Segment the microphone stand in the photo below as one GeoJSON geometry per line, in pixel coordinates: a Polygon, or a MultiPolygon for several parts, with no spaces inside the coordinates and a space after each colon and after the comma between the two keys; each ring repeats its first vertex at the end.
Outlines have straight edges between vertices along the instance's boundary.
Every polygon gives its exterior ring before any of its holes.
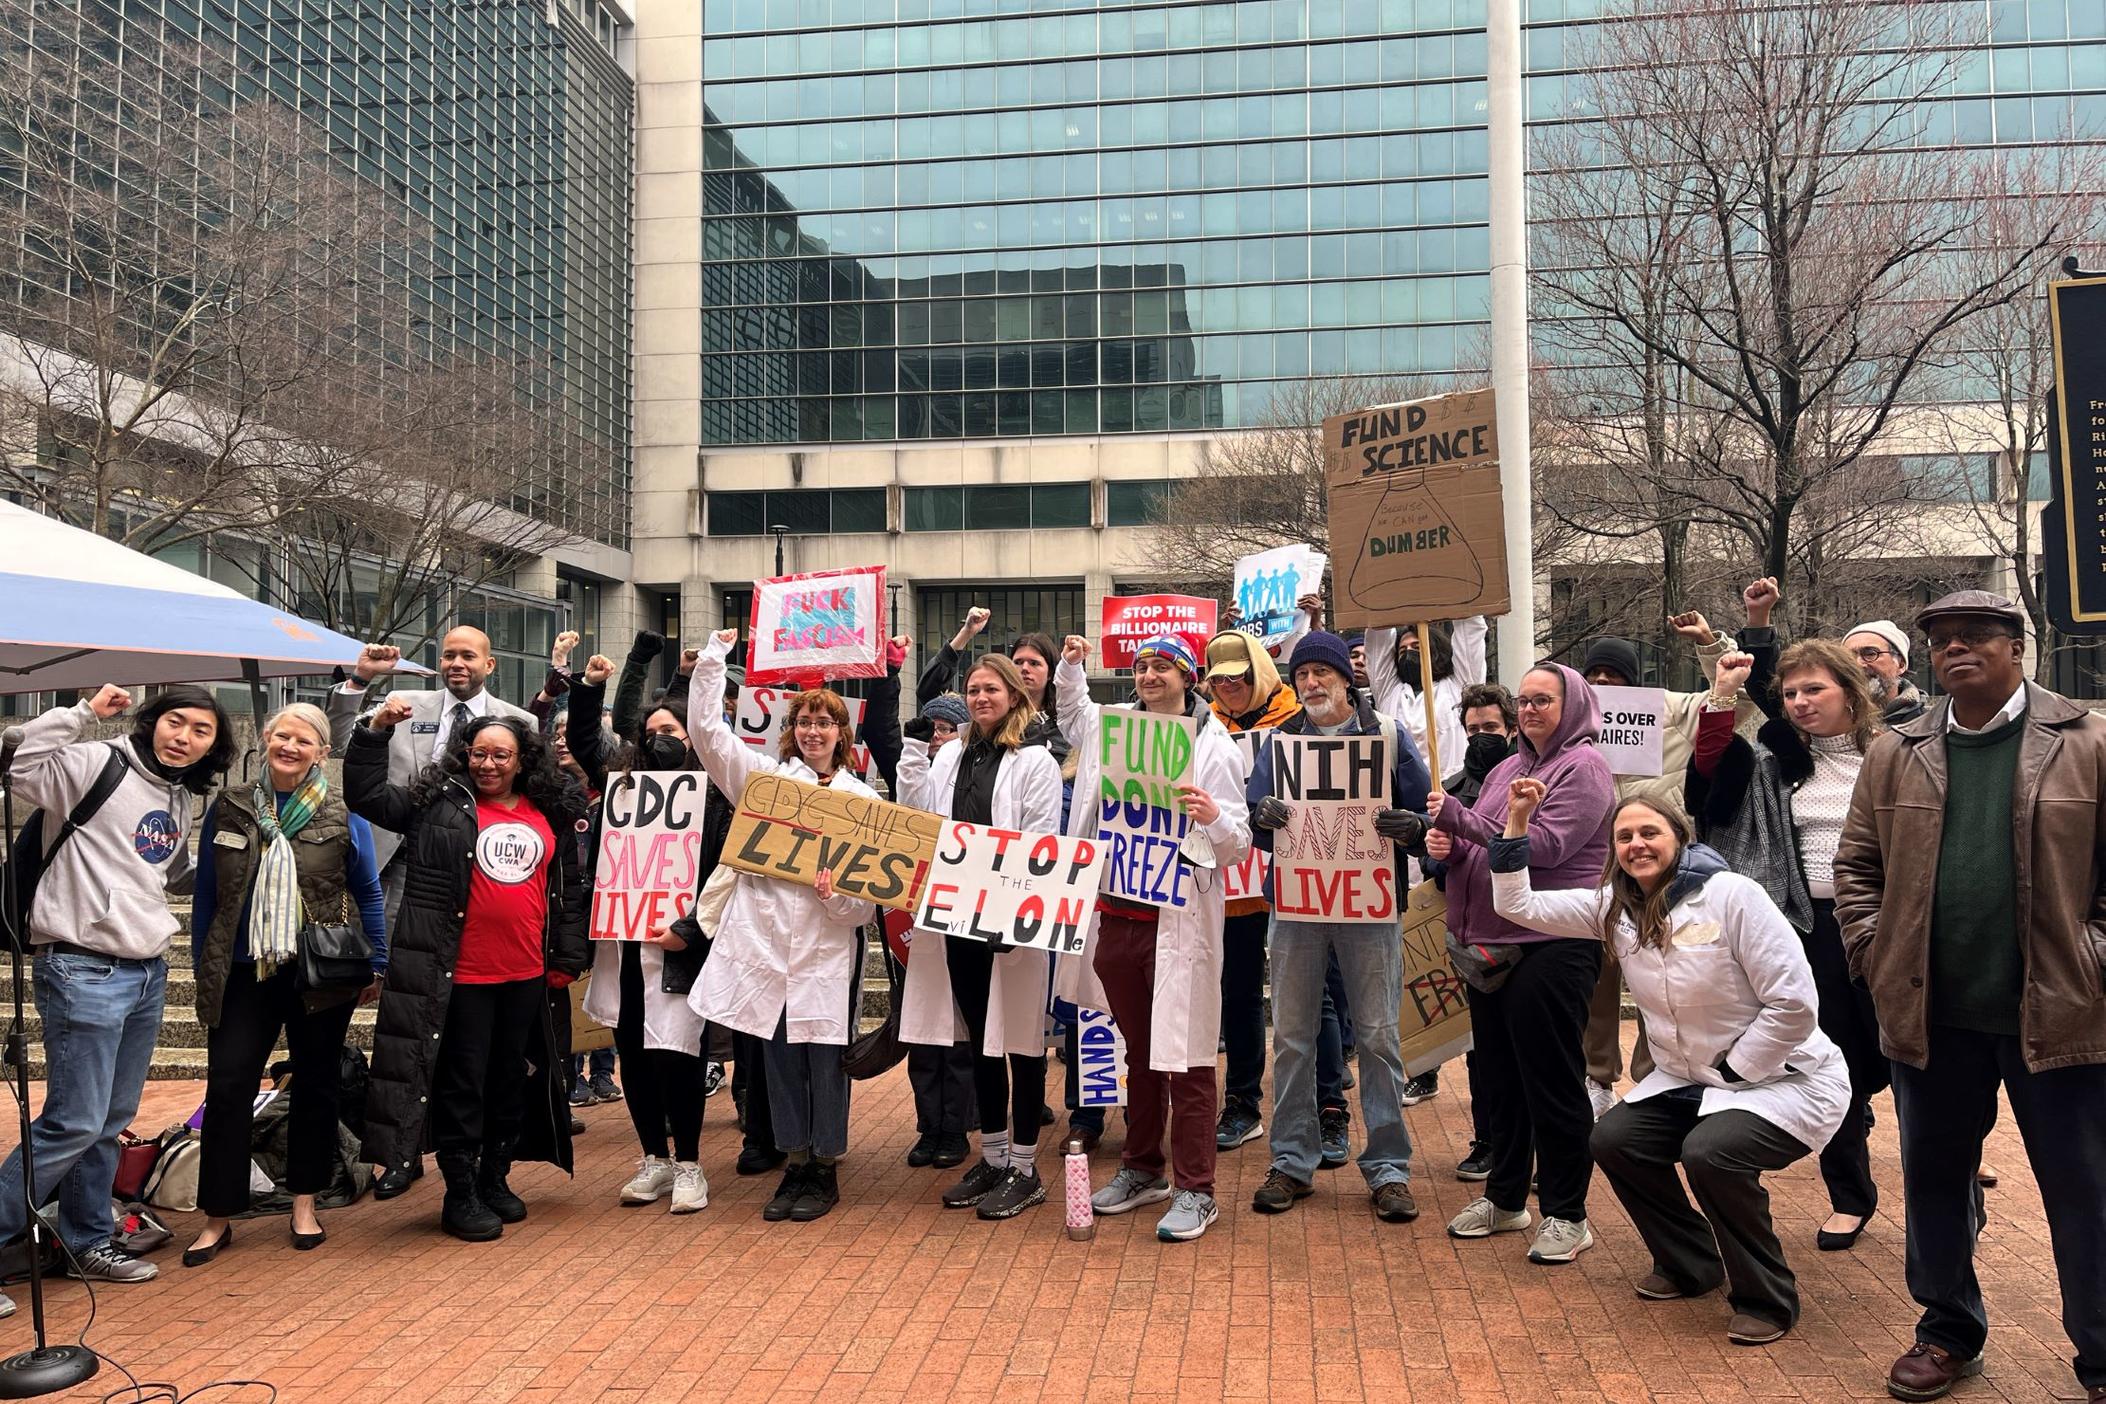
{"type": "MultiPolygon", "coordinates": [[[[100,1362],[95,1352],[81,1344],[50,1345],[47,1340],[41,1262],[47,1228],[35,1202],[28,1054],[24,1034],[25,947],[29,932],[10,928],[3,932],[10,948],[13,980],[13,1019],[5,1038],[5,1059],[12,1077],[18,1106],[23,1206],[26,1215],[28,1268],[35,1348],[0,1361],[0,1399],[32,1398],[70,1389],[96,1375],[100,1362]]],[[[0,756],[0,816],[7,842],[0,844],[0,889],[6,896],[5,912],[14,912],[16,875],[12,857],[12,841],[15,834],[10,756],[0,756]]],[[[10,743],[18,739],[18,729],[11,729],[10,743]]]]}

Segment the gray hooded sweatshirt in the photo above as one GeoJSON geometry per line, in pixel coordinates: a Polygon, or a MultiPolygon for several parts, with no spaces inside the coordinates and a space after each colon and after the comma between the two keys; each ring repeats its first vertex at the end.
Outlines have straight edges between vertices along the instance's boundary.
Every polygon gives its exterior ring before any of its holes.
{"type": "MultiPolygon", "coordinates": [[[[181,925],[168,906],[167,892],[185,890],[192,868],[188,849],[193,803],[192,793],[153,774],[128,739],[120,742],[130,763],[124,779],[93,818],[52,859],[39,884],[29,918],[33,946],[62,941],[113,956],[144,960],[163,957],[181,925]]],[[[73,807],[94,784],[109,756],[109,743],[79,741],[82,731],[96,718],[85,701],[73,707],[54,709],[27,724],[9,771],[17,797],[45,810],[45,842],[57,836],[73,807]]]]}

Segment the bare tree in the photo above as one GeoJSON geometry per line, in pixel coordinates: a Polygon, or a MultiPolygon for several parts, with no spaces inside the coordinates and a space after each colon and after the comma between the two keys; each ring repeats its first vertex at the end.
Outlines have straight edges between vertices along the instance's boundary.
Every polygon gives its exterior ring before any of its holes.
{"type": "Polygon", "coordinates": [[[1879,457],[1879,442],[1941,353],[1970,322],[2023,296],[2038,253],[2061,239],[2054,226],[1955,279],[1951,256],[1968,247],[1980,212],[1962,160],[1927,141],[1927,103],[1949,92],[1960,42],[1982,43],[1980,14],[1956,6],[1869,0],[1688,6],[1677,0],[1639,0],[1597,29],[1583,101],[1595,114],[1538,186],[1557,260],[1542,273],[1548,315],[1563,317],[1578,354],[1620,346],[1593,363],[1625,388],[1608,401],[1607,420],[1631,427],[1649,530],[1714,532],[1757,572],[1779,576],[1804,612],[1820,583],[1923,503],[1921,489],[1879,457]]]}

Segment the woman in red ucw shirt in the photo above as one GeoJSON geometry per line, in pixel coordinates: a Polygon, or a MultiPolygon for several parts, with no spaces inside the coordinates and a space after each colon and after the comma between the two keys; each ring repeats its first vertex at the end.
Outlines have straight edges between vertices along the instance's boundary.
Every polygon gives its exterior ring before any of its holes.
{"type": "Polygon", "coordinates": [[[426,1115],[446,1187],[441,1226],[469,1242],[492,1240],[527,1211],[506,1180],[514,1158],[545,1159],[571,1169],[566,1089],[568,1025],[557,1028],[547,991],[568,985],[587,965],[590,890],[580,878],[576,843],[567,841],[584,817],[583,795],[556,770],[549,748],[536,731],[509,718],[471,720],[440,759],[407,788],[386,783],[387,732],[409,715],[408,697],[392,697],[357,731],[346,752],[345,785],[351,810],[404,836],[398,860],[410,864],[391,948],[408,958],[391,966],[379,1011],[367,1112],[366,1158],[387,1168],[409,1168],[423,1145],[426,1115]]]}

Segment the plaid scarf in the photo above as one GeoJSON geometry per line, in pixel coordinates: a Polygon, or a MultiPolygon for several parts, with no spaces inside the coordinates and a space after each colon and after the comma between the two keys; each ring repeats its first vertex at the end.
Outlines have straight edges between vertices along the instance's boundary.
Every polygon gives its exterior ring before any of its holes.
{"type": "Polygon", "coordinates": [[[256,779],[251,793],[256,820],[267,842],[252,882],[248,942],[259,980],[271,977],[281,964],[297,958],[299,933],[304,917],[298,886],[296,858],[289,841],[319,812],[329,790],[321,765],[315,765],[279,810],[267,772],[256,779]]]}

